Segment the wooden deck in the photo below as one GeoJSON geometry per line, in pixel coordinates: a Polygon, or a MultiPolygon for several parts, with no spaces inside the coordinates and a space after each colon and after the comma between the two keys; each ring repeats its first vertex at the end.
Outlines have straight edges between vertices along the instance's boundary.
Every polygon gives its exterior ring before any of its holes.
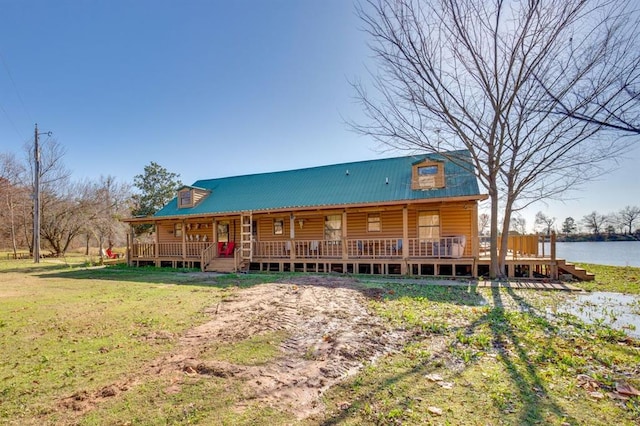
{"type": "MultiPolygon", "coordinates": [[[[346,239],[337,241],[315,240],[296,240],[253,242],[245,248],[246,254],[241,246],[237,244],[233,256],[221,257],[216,244],[203,242],[133,244],[128,251],[128,263],[139,266],[146,265],[192,268],[199,268],[205,271],[230,272],[243,270],[283,272],[345,273],[350,274],[403,275],[422,277],[489,277],[490,259],[485,251],[474,250],[475,242],[467,243],[464,237],[456,236],[430,240],[388,238],[378,239],[346,239]]],[[[592,280],[595,276],[561,259],[555,259],[554,243],[550,253],[545,253],[539,236],[518,236],[510,239],[509,250],[507,254],[507,277],[538,280],[574,277],[581,280],[592,280]]]]}

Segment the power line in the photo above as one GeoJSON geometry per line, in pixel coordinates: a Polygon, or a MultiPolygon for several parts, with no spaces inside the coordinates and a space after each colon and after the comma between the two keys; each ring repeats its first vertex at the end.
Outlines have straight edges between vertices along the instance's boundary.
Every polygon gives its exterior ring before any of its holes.
{"type": "Polygon", "coordinates": [[[20,139],[24,140],[25,139],[19,130],[4,107],[0,104],[0,108],[3,112],[9,122],[20,138],[20,139]]]}
{"type": "MultiPolygon", "coordinates": [[[[26,114],[28,119],[32,122],[34,121],[31,116],[30,112],[29,112],[17,86],[13,78],[6,60],[0,51],[0,60],[7,75],[12,85],[18,99],[23,109],[26,114]]],[[[0,107],[10,123],[21,139],[25,139],[22,135],[4,107],[1,104],[0,107]]]]}

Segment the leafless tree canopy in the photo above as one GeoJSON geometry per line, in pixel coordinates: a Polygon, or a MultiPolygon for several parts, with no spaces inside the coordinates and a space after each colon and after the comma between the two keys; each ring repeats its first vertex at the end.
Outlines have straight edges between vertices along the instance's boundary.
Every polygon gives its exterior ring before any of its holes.
{"type": "Polygon", "coordinates": [[[600,214],[595,211],[585,216],[582,219],[583,226],[595,234],[599,234],[604,231],[604,229],[607,223],[607,216],[600,214]]]}
{"type": "MultiPolygon", "coordinates": [[[[126,227],[119,219],[130,216],[131,204],[130,185],[118,183],[114,177],[102,177],[97,181],[73,182],[63,162],[64,148],[56,140],[50,139],[42,142],[40,159],[41,205],[41,224],[40,229],[43,248],[56,255],[64,255],[80,235],[87,236],[87,241],[93,237],[101,248],[103,243],[123,244],[125,238],[126,227]]],[[[32,143],[26,143],[25,148],[25,158],[21,160],[11,153],[0,153],[0,246],[10,246],[13,252],[27,248],[32,252],[33,234],[34,155],[32,143]]]]}
{"type": "Polygon", "coordinates": [[[491,198],[492,273],[499,276],[505,259],[497,259],[498,234],[502,233],[501,245],[505,245],[512,213],[542,199],[553,198],[602,173],[607,161],[623,152],[630,140],[617,137],[611,127],[603,124],[604,104],[615,109],[616,117],[633,117],[640,104],[621,101],[638,82],[637,14],[626,1],[541,0],[535,1],[469,0],[369,0],[358,9],[379,67],[373,75],[373,91],[361,84],[354,84],[369,121],[352,125],[357,131],[374,137],[386,147],[417,152],[447,151],[463,148],[470,151],[478,179],[491,198]],[[590,120],[576,119],[577,115],[594,118],[590,120]],[[504,219],[500,229],[497,217],[504,219]]]}
{"type": "Polygon", "coordinates": [[[618,215],[618,221],[623,231],[624,232],[633,233],[634,229],[634,224],[640,221],[640,207],[636,206],[627,206],[621,210],[618,215]]]}
{"type": "Polygon", "coordinates": [[[24,166],[16,159],[15,155],[8,153],[0,153],[0,239],[4,241],[6,245],[10,247],[13,253],[16,253],[20,247],[28,247],[30,242],[29,235],[19,231],[24,230],[25,224],[31,223],[31,212],[32,200],[30,191],[20,184],[24,173],[24,166]]]}
{"type": "Polygon", "coordinates": [[[556,219],[555,217],[551,217],[544,214],[544,213],[540,211],[536,213],[535,220],[535,224],[536,228],[539,227],[549,236],[554,229],[554,226],[556,219]]]}

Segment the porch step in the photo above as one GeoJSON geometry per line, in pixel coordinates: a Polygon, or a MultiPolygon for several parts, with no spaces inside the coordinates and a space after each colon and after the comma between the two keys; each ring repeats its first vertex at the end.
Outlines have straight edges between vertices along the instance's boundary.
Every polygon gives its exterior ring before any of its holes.
{"type": "Polygon", "coordinates": [[[566,261],[566,260],[562,259],[558,259],[557,262],[559,271],[569,274],[582,281],[592,281],[595,279],[595,275],[587,271],[586,270],[566,261]]]}
{"type": "Polygon", "coordinates": [[[227,273],[230,272],[235,272],[235,267],[234,258],[214,258],[209,264],[205,266],[204,271],[209,272],[223,272],[227,273]]]}

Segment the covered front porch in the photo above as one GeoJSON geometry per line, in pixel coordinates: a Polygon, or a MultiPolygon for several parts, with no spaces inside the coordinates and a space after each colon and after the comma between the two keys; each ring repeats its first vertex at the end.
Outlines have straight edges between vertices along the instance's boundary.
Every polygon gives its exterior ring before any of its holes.
{"type": "MultiPolygon", "coordinates": [[[[339,240],[295,239],[280,241],[250,241],[248,253],[243,253],[243,246],[234,242],[214,242],[146,243],[131,242],[128,252],[128,263],[140,266],[145,265],[198,268],[204,271],[230,272],[235,271],[324,272],[363,274],[399,275],[450,277],[479,277],[488,275],[490,266],[489,247],[483,238],[471,238],[461,235],[431,239],[409,238],[346,238],[339,240]]],[[[555,279],[563,272],[578,276],[573,267],[555,256],[555,236],[548,238],[538,235],[517,235],[509,237],[507,260],[508,277],[538,279],[550,278],[555,279]]],[[[580,279],[590,279],[583,274],[580,279]]]]}

